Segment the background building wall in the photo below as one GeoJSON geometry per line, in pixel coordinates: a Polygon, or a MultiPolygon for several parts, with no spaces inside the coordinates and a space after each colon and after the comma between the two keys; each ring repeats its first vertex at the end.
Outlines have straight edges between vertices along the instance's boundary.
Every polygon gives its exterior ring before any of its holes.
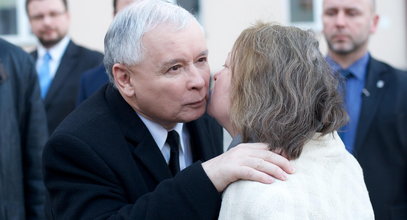
{"type": "Polygon", "coordinates": [[[374,56],[395,66],[400,68],[407,69],[407,25],[406,21],[407,11],[406,12],[407,4],[405,0],[391,0],[393,1],[376,0],[377,7],[377,11],[380,16],[379,27],[376,33],[372,38],[369,46],[370,50],[374,56]]]}
{"type": "MultiPolygon", "coordinates": [[[[258,20],[269,22],[276,22],[285,25],[289,25],[289,15],[290,0],[200,0],[200,10],[199,19],[205,28],[209,52],[209,60],[212,72],[213,73],[221,69],[227,55],[232,47],[233,43],[243,29],[253,24],[258,20]]],[[[372,36],[369,47],[373,56],[399,68],[407,69],[407,4],[405,0],[394,0],[390,1],[376,0],[378,14],[381,16],[377,33],[372,36]]],[[[73,40],[80,44],[103,52],[103,42],[104,36],[113,18],[113,11],[112,0],[68,0],[71,19],[71,23],[70,34],[73,40]]],[[[28,50],[32,49],[36,43],[33,36],[28,36],[26,30],[23,37],[6,36],[7,39],[23,47],[28,50]]],[[[321,52],[326,53],[327,49],[325,41],[321,33],[321,23],[317,22],[308,26],[316,32],[320,42],[321,52]]],[[[17,9],[20,13],[19,19],[25,28],[28,29],[27,18],[22,7],[24,0],[16,0],[17,9]]],[[[317,21],[320,19],[322,4],[322,0],[313,0],[315,5],[317,21]]],[[[226,147],[230,140],[230,137],[225,133],[225,141],[226,147]]]]}
{"type": "Polygon", "coordinates": [[[73,39],[80,44],[81,44],[96,50],[103,51],[103,42],[105,34],[110,24],[113,19],[113,0],[69,0],[69,5],[71,17],[71,24],[70,33],[73,39]]]}
{"type": "MultiPolygon", "coordinates": [[[[231,48],[234,41],[242,30],[259,20],[274,22],[287,25],[289,24],[288,20],[289,6],[288,0],[254,0],[250,1],[242,0],[224,0],[220,1],[214,0],[204,0],[202,7],[201,18],[207,32],[208,45],[210,53],[210,63],[213,71],[220,69],[228,52],[231,48]]],[[[387,1],[377,0],[377,11],[380,16],[380,20],[378,30],[371,38],[369,49],[376,58],[383,60],[397,67],[407,69],[407,56],[406,9],[406,0],[394,0],[390,3],[387,1]]],[[[324,38],[321,33],[321,24],[316,24],[315,32],[318,33],[318,37],[320,41],[321,51],[326,54],[327,48],[324,38]]]]}
{"type": "MultiPolygon", "coordinates": [[[[209,52],[209,61],[212,73],[221,69],[227,55],[231,49],[235,40],[242,30],[260,20],[288,25],[289,24],[289,0],[200,0],[200,14],[199,18],[205,29],[206,33],[209,52]]],[[[377,0],[377,12],[381,16],[377,32],[371,37],[371,41],[369,47],[372,55],[397,67],[407,69],[407,55],[406,10],[407,6],[405,0],[395,0],[389,1],[377,0]]],[[[72,19],[71,30],[72,38],[78,42],[89,47],[103,51],[103,41],[104,35],[113,17],[112,12],[112,0],[88,0],[84,1],[76,0],[70,0],[70,6],[72,19]]],[[[326,53],[327,47],[321,32],[322,23],[317,22],[309,27],[316,32],[320,42],[321,52],[326,53]]],[[[314,4],[319,4],[316,10],[318,20],[320,20],[322,0],[314,0],[314,4]]],[[[224,144],[226,148],[232,139],[227,132],[224,132],[224,144]]]]}
{"type": "MultiPolygon", "coordinates": [[[[235,40],[242,30],[259,20],[289,25],[289,0],[253,0],[249,1],[245,0],[200,0],[200,21],[205,28],[207,36],[207,41],[210,54],[209,59],[212,72],[219,70],[223,64],[225,59],[235,40]]],[[[407,4],[405,0],[392,0],[391,2],[382,0],[377,0],[377,10],[380,16],[379,26],[376,34],[371,37],[371,41],[369,47],[372,54],[377,58],[385,61],[399,68],[407,69],[407,34],[406,32],[407,4]]],[[[103,42],[104,36],[113,18],[113,13],[112,0],[68,0],[71,17],[71,26],[70,33],[73,39],[80,44],[103,52],[103,42]]],[[[321,50],[326,53],[326,43],[321,33],[321,24],[317,22],[313,27],[321,43],[321,50]]],[[[25,41],[21,45],[29,50],[36,43],[32,39],[30,44],[25,41]]],[[[316,5],[320,5],[323,0],[314,0],[316,5]]],[[[319,19],[322,12],[317,12],[319,19]]],[[[27,19],[24,15],[22,19],[27,19]]],[[[13,42],[19,44],[19,41],[13,42]]]]}

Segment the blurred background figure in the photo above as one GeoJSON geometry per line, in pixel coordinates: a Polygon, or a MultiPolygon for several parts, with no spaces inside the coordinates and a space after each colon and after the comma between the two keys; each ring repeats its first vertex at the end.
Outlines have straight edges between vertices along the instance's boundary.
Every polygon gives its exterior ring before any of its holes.
{"type": "Polygon", "coordinates": [[[241,135],[242,142],[260,142],[267,143],[271,151],[277,152],[291,160],[297,171],[288,177],[287,181],[277,181],[272,184],[265,184],[249,181],[239,181],[231,185],[224,191],[219,219],[239,220],[276,219],[367,219],[375,219],[363,177],[362,170],[355,158],[346,150],[336,130],[346,123],[347,117],[342,105],[341,96],[337,90],[338,82],[319,50],[319,45],[312,33],[291,27],[260,23],[243,31],[235,43],[223,70],[214,75],[215,84],[208,110],[232,136],[241,135]]]}
{"type": "MultiPolygon", "coordinates": [[[[80,87],[78,97],[77,104],[79,104],[85,100],[93,94],[100,88],[104,85],[109,82],[108,74],[103,64],[103,63],[98,66],[87,71],[82,75],[80,82],[80,87]]],[[[137,0],[113,0],[113,15],[115,16],[119,11],[137,0]]]]}
{"type": "Polygon", "coordinates": [[[407,73],[375,59],[368,51],[368,43],[370,35],[376,32],[379,20],[374,0],[324,0],[323,5],[323,32],[329,48],[327,59],[333,69],[342,75],[344,82],[342,88],[346,105],[346,109],[350,118],[349,123],[340,130],[340,135],[348,151],[352,153],[359,162],[364,172],[365,180],[371,199],[376,219],[380,220],[395,219],[407,219],[407,73]]]}
{"type": "Polygon", "coordinates": [[[86,70],[98,65],[102,62],[103,56],[101,53],[84,48],[75,44],[68,35],[70,21],[70,17],[68,9],[67,0],[26,0],[26,9],[31,27],[32,31],[40,43],[32,54],[36,62],[36,66],[39,78],[41,93],[44,103],[47,115],[49,133],[52,133],[57,126],[75,107],[78,93],[81,74],[86,70]]]}
{"type": "Polygon", "coordinates": [[[1,126],[0,133],[0,219],[11,219],[15,220],[36,219],[40,220],[44,219],[44,210],[45,188],[42,181],[41,162],[41,154],[47,138],[48,137],[45,113],[40,95],[40,90],[38,84],[37,76],[32,58],[21,49],[0,39],[0,122],[1,126]]]}

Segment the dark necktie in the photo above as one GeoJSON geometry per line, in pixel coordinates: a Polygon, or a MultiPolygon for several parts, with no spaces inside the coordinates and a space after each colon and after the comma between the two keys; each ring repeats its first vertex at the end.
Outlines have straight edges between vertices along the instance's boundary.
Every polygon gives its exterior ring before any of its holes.
{"type": "Polygon", "coordinates": [[[171,130],[173,131],[168,132],[168,134],[166,142],[169,144],[170,148],[170,154],[169,165],[168,165],[170,170],[173,175],[173,176],[180,171],[179,156],[180,143],[180,139],[178,134],[175,130],[171,130]]]}
{"type": "Polygon", "coordinates": [[[355,136],[356,129],[357,123],[355,120],[355,116],[354,107],[351,105],[355,105],[355,103],[351,103],[351,96],[356,94],[351,94],[352,91],[346,91],[349,89],[347,81],[355,77],[355,76],[351,71],[344,69],[339,70],[339,71],[343,78],[344,79],[342,87],[344,94],[345,107],[350,119],[348,123],[344,126],[342,127],[338,133],[345,145],[347,150],[352,153],[353,149],[353,144],[355,136]]]}
{"type": "Polygon", "coordinates": [[[347,95],[348,95],[346,89],[347,91],[347,81],[355,76],[354,75],[354,74],[348,70],[344,69],[340,69],[339,71],[340,75],[341,73],[342,79],[343,80],[341,84],[342,89],[341,87],[344,97],[345,104],[346,103],[346,99],[347,95]]]}
{"type": "Polygon", "coordinates": [[[353,73],[346,69],[340,69],[339,71],[344,78],[347,79],[352,77],[353,75],[353,73]]]}

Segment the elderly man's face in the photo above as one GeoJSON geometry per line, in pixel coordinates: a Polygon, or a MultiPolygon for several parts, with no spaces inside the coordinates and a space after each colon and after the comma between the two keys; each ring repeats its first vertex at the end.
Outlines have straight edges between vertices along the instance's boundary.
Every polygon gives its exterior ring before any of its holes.
{"type": "Polygon", "coordinates": [[[210,74],[209,66],[207,60],[208,53],[204,35],[199,25],[195,22],[191,22],[187,27],[182,30],[176,30],[173,26],[165,24],[160,25],[151,31],[146,33],[143,38],[144,48],[144,58],[139,64],[129,67],[129,88],[125,89],[126,93],[125,98],[130,105],[139,113],[147,118],[156,122],[168,129],[172,128],[177,122],[188,122],[197,119],[205,112],[210,74]]]}

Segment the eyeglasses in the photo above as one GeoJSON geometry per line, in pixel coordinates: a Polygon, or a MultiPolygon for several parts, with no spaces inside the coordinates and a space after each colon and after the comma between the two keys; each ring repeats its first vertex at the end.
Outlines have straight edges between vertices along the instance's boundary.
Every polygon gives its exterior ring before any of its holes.
{"type": "Polygon", "coordinates": [[[52,19],[55,19],[62,15],[66,13],[66,11],[62,11],[58,12],[59,11],[54,11],[52,12],[51,12],[47,14],[40,14],[32,16],[30,16],[30,19],[33,21],[41,21],[45,18],[48,17],[52,19]]]}

